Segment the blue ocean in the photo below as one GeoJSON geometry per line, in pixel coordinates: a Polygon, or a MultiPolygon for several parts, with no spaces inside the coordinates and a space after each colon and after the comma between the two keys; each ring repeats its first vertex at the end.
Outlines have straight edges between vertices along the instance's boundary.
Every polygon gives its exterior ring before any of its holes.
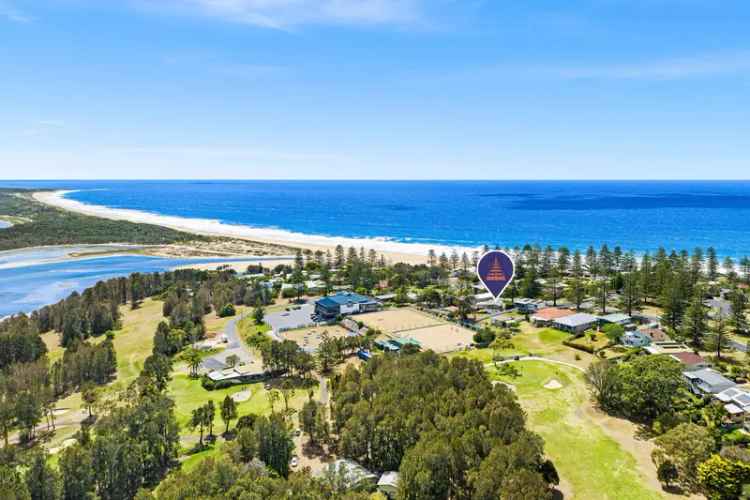
{"type": "MultiPolygon", "coordinates": [[[[527,243],[585,250],[590,244],[599,247],[604,243],[640,253],[652,252],[662,246],[670,250],[714,246],[722,257],[750,255],[750,182],[738,182],[528,181],[382,181],[44,181],[2,181],[0,186],[75,190],[66,196],[84,203],[186,218],[212,219],[231,224],[334,237],[364,238],[425,245],[475,247],[485,244],[512,247],[527,243]]],[[[67,250],[54,248],[0,254],[0,316],[34,309],[94,284],[98,280],[136,272],[163,271],[191,261],[129,255],[67,260],[58,259],[67,250]]]]}
{"type": "Polygon", "coordinates": [[[750,254],[750,182],[742,181],[305,181],[39,181],[6,182],[2,186],[53,188],[78,190],[67,197],[86,203],[188,218],[216,219],[227,223],[286,230],[304,234],[361,238],[386,238],[401,242],[442,245],[477,246],[484,244],[511,247],[527,243],[583,249],[606,244],[641,253],[661,247],[680,249],[714,246],[720,254],[736,257],[750,254]]]}

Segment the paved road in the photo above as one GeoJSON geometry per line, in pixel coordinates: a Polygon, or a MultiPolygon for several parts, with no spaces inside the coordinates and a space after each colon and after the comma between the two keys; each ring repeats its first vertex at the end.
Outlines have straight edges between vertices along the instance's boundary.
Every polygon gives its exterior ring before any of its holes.
{"type": "Polygon", "coordinates": [[[747,352],[747,343],[743,342],[739,342],[734,340],[729,340],[728,343],[731,347],[739,351],[743,352],[747,352]]]}

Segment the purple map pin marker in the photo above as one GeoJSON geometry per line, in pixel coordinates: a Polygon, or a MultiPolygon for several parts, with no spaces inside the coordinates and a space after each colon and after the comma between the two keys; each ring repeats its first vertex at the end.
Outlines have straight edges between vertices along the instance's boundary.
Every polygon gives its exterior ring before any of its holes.
{"type": "Polygon", "coordinates": [[[477,264],[477,274],[480,280],[488,291],[493,295],[495,302],[499,298],[514,276],[514,264],[509,255],[502,251],[498,250],[493,250],[484,254],[479,260],[477,264]]]}

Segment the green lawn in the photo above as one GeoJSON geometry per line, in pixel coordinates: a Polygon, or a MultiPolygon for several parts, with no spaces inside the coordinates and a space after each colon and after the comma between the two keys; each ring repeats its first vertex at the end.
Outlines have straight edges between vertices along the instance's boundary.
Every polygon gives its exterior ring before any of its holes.
{"type": "Polygon", "coordinates": [[[163,321],[162,310],[162,302],[148,299],[142,303],[138,309],[132,310],[127,306],[121,308],[123,327],[115,332],[114,345],[117,355],[117,381],[111,386],[118,390],[126,388],[141,372],[145,359],[151,354],[153,346],[153,337],[159,322],[163,321]]]}
{"type": "Polygon", "coordinates": [[[181,470],[188,472],[196,467],[199,463],[208,458],[220,455],[221,451],[222,443],[217,442],[212,446],[206,449],[188,456],[181,463],[181,470]]]}
{"type": "MultiPolygon", "coordinates": [[[[256,383],[239,385],[224,389],[208,391],[201,386],[200,379],[192,379],[185,373],[174,373],[167,392],[175,399],[175,411],[178,422],[184,434],[193,434],[188,425],[193,410],[206,403],[209,399],[214,401],[217,409],[214,425],[218,431],[223,432],[224,426],[221,420],[219,410],[221,403],[226,396],[247,390],[252,391],[249,400],[238,403],[237,407],[239,416],[251,413],[260,414],[268,414],[271,410],[264,384],[260,382],[256,383]]],[[[304,389],[297,389],[294,396],[290,401],[290,407],[299,409],[308,397],[308,391],[304,389]]],[[[276,410],[280,411],[285,407],[281,397],[275,405],[276,410]]],[[[315,398],[318,394],[318,390],[316,386],[314,393],[315,398]]]]}
{"type": "Polygon", "coordinates": [[[529,427],[544,438],[546,452],[554,462],[561,477],[572,491],[572,498],[583,499],[600,499],[637,500],[663,498],[656,492],[644,486],[645,479],[640,475],[635,458],[627,452],[614,440],[607,436],[599,426],[578,410],[588,397],[582,375],[579,371],[569,367],[538,361],[522,361],[511,364],[521,373],[518,378],[498,375],[493,367],[489,369],[491,378],[512,384],[516,389],[519,400],[527,413],[529,427]],[[548,389],[543,386],[552,380],[558,381],[563,387],[556,389],[548,389]]]}
{"type": "MultiPolygon", "coordinates": [[[[229,388],[211,391],[207,391],[201,386],[200,379],[192,379],[185,373],[175,373],[168,387],[168,392],[175,402],[175,414],[181,430],[183,452],[188,452],[198,441],[199,430],[189,428],[189,421],[193,410],[203,405],[209,400],[213,400],[216,407],[216,415],[214,421],[214,433],[218,438],[209,448],[187,456],[182,462],[182,469],[189,470],[208,457],[217,456],[225,442],[220,435],[224,432],[225,426],[220,416],[220,406],[226,396],[247,390],[251,391],[250,399],[237,404],[238,415],[242,416],[252,413],[263,415],[268,415],[271,409],[264,383],[243,384],[229,388]]],[[[299,410],[308,398],[308,389],[297,389],[289,403],[290,407],[299,410]]],[[[275,406],[276,412],[284,410],[284,400],[280,397],[275,406]]],[[[313,397],[319,398],[319,389],[315,386],[313,397]]],[[[236,423],[235,419],[231,424],[232,428],[236,423]]],[[[292,417],[292,421],[296,421],[296,417],[292,417]]]]}
{"type": "Polygon", "coordinates": [[[460,356],[478,360],[484,363],[490,363],[495,353],[505,356],[530,354],[544,356],[571,351],[572,350],[562,344],[563,340],[570,339],[570,335],[564,332],[550,328],[542,329],[538,329],[532,327],[514,335],[511,340],[513,347],[506,349],[495,349],[489,348],[466,351],[459,351],[448,355],[449,357],[460,356]]]}

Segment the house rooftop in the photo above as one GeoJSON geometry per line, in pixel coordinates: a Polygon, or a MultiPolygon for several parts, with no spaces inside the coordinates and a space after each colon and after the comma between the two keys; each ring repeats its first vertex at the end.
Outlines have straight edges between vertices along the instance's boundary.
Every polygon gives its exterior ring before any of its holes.
{"type": "Polygon", "coordinates": [[[613,323],[621,323],[630,321],[631,317],[623,313],[612,313],[600,317],[600,319],[606,322],[613,323]]]}
{"type": "Polygon", "coordinates": [[[550,307],[548,308],[544,308],[539,310],[533,314],[532,319],[540,320],[544,321],[548,321],[568,316],[572,316],[574,313],[569,310],[562,309],[554,307],[550,307]]]}
{"type": "Polygon", "coordinates": [[[717,386],[726,384],[729,385],[735,385],[733,382],[722,375],[718,372],[710,368],[699,369],[701,370],[683,372],[683,375],[690,380],[699,380],[711,386],[717,386]]]}
{"type": "Polygon", "coordinates": [[[698,365],[707,363],[705,359],[699,355],[692,352],[677,352],[669,355],[673,358],[685,365],[691,366],[698,365]]]}
{"type": "Polygon", "coordinates": [[[544,301],[538,300],[540,299],[524,298],[517,298],[512,302],[515,304],[540,304],[544,301]]]}
{"type": "Polygon", "coordinates": [[[657,328],[644,328],[639,330],[640,332],[646,335],[651,338],[651,340],[656,342],[663,341],[667,341],[671,340],[669,336],[662,330],[657,328]]]}
{"type": "Polygon", "coordinates": [[[556,323],[569,327],[573,328],[590,324],[594,323],[598,321],[598,317],[585,313],[577,313],[571,315],[560,318],[555,320],[556,323]]]}
{"type": "Polygon", "coordinates": [[[340,292],[333,295],[330,295],[322,298],[317,301],[321,305],[329,307],[339,306],[348,304],[359,303],[366,303],[373,302],[373,299],[353,292],[340,292]]]}
{"type": "Polygon", "coordinates": [[[644,348],[651,354],[668,354],[680,352],[685,352],[689,349],[688,346],[683,343],[672,341],[657,341],[659,342],[654,342],[650,345],[644,348]]]}
{"type": "Polygon", "coordinates": [[[716,394],[714,397],[722,402],[733,404],[746,411],[750,411],[750,394],[745,390],[738,387],[731,387],[716,394]]]}
{"type": "Polygon", "coordinates": [[[628,331],[623,334],[623,338],[636,338],[649,341],[651,340],[649,336],[648,336],[642,332],[636,331],[628,331]]]}
{"type": "Polygon", "coordinates": [[[730,403],[725,405],[724,406],[725,410],[731,415],[738,415],[744,413],[744,410],[735,404],[734,403],[730,403]]]}

